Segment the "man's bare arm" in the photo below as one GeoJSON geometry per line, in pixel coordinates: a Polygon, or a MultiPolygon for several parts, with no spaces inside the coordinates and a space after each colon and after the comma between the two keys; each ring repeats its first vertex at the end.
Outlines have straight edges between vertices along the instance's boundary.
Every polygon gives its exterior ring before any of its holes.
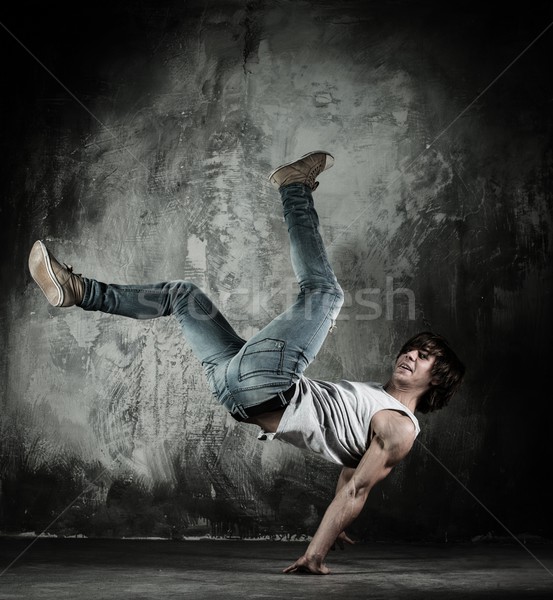
{"type": "MultiPolygon", "coordinates": [[[[353,476],[355,472],[355,468],[343,467],[339,476],[337,483],[335,493],[335,497],[339,493],[342,488],[350,481],[353,476]]],[[[344,548],[344,544],[354,544],[355,542],[347,535],[345,531],[342,531],[337,537],[332,547],[334,550],[336,545],[342,549],[344,548]]]]}
{"type": "Polygon", "coordinates": [[[414,441],[414,427],[409,418],[392,411],[381,411],[373,417],[372,426],[375,433],[368,449],[357,467],[348,479],[350,472],[342,470],[338,483],[336,495],[326,511],[317,531],[303,556],[283,572],[306,571],[317,574],[326,574],[330,571],[323,562],[328,552],[337,538],[355,519],[361,511],[372,488],[377,483],[386,477],[397,463],[407,455],[414,441]]]}

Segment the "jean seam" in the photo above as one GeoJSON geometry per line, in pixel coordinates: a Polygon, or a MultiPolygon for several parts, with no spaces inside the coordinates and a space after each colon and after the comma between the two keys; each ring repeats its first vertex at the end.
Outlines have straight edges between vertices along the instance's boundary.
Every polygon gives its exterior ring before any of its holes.
{"type": "Polygon", "coordinates": [[[229,359],[226,364],[224,374],[225,388],[224,392],[228,393],[228,397],[232,402],[232,406],[236,405],[236,400],[232,392],[231,393],[228,377],[228,371],[231,360],[229,359]]]}
{"type": "MultiPolygon", "coordinates": [[[[303,352],[306,353],[317,335],[326,321],[328,317],[332,312],[337,302],[339,295],[335,294],[332,304],[321,321],[319,326],[313,334],[308,342],[303,349],[303,352]]],[[[323,342],[324,344],[324,339],[323,342]]]]}
{"type": "Polygon", "coordinates": [[[319,252],[319,256],[324,266],[325,273],[325,277],[334,284],[336,283],[336,277],[327,259],[325,246],[322,241],[320,232],[318,230],[318,226],[314,218],[313,211],[309,210],[308,213],[309,219],[314,232],[315,232],[314,238],[319,252]]]}

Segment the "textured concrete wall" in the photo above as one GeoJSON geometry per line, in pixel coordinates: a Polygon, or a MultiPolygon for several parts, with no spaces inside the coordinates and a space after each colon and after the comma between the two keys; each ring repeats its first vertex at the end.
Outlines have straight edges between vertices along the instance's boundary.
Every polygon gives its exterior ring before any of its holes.
{"type": "Polygon", "coordinates": [[[338,468],[286,446],[257,442],[255,428],[236,424],[212,399],[200,368],[172,319],[138,322],[112,316],[49,308],[25,269],[31,242],[43,238],[58,256],[92,278],[123,283],[190,278],[209,292],[242,336],[249,337],[285,307],[295,291],[278,197],[265,179],[272,166],[313,148],[331,149],[337,160],[316,193],[322,228],[337,275],[348,296],[338,327],[307,374],[320,379],[385,380],[398,345],[410,334],[430,327],[448,337],[468,367],[467,383],[448,409],[422,418],[421,443],[373,494],[355,530],[367,538],[445,539],[503,530],[459,484],[465,485],[515,532],[552,533],[546,510],[553,499],[540,482],[548,459],[550,314],[552,29],[545,34],[494,83],[495,79],[553,19],[545,4],[529,14],[502,12],[501,16],[464,6],[442,13],[437,3],[365,2],[221,1],[176,3],[133,2],[90,7],[80,14],[7,15],[3,21],[43,66],[5,31],[0,32],[7,57],[3,96],[2,301],[1,530],[41,530],[83,490],[87,491],[51,526],[51,531],[109,535],[177,535],[205,531],[248,535],[270,531],[311,532],[331,498],[338,468]],[[457,483],[425,447],[459,478],[457,483]]]}

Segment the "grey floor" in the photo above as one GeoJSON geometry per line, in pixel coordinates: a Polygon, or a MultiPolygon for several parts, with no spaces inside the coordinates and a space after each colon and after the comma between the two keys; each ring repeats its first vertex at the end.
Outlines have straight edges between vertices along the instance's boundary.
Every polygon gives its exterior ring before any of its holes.
{"type": "Polygon", "coordinates": [[[527,546],[534,558],[523,548],[514,544],[444,544],[440,545],[360,544],[330,553],[327,564],[333,571],[328,576],[284,575],[280,571],[303,553],[306,543],[222,541],[196,541],[180,542],[141,540],[40,539],[9,568],[4,570],[29,544],[30,539],[0,538],[0,572],[5,571],[0,578],[0,598],[99,600],[105,598],[153,599],[164,598],[224,600],[266,598],[276,599],[369,598],[373,600],[384,598],[460,598],[553,598],[553,545],[527,546]]]}

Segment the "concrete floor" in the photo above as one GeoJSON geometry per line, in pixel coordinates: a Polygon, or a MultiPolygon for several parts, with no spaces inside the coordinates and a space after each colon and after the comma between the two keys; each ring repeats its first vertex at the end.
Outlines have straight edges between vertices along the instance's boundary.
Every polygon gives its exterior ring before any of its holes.
{"type": "MultiPolygon", "coordinates": [[[[40,539],[0,578],[0,599],[98,600],[106,598],[144,599],[165,598],[222,600],[267,598],[300,599],[344,598],[351,600],[362,598],[378,599],[449,598],[469,599],[480,598],[553,598],[553,577],[520,546],[494,544],[438,545],[360,544],[330,553],[328,563],[333,573],[327,576],[285,575],[280,571],[303,553],[306,543],[223,541],[197,541],[183,542],[130,540],[40,539]]],[[[2,538],[0,542],[0,572],[32,541],[19,538],[2,538]]],[[[553,545],[541,545],[528,548],[553,573],[553,545]]]]}

